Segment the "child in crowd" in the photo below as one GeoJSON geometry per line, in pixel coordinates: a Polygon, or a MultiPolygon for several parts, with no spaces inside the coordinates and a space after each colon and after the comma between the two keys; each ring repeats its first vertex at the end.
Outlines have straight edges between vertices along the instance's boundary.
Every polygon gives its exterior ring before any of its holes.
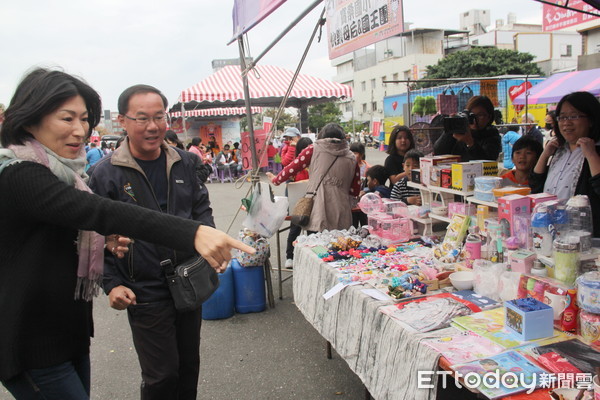
{"type": "Polygon", "coordinates": [[[367,188],[365,188],[364,193],[377,193],[383,198],[390,198],[391,191],[385,184],[388,179],[390,175],[388,171],[384,166],[380,165],[374,165],[367,170],[366,175],[367,188]]]}
{"type": "Polygon", "coordinates": [[[408,172],[407,176],[399,180],[393,187],[391,193],[391,200],[400,200],[409,205],[422,205],[422,201],[419,189],[409,187],[407,184],[411,177],[410,170],[419,168],[419,161],[423,154],[418,151],[413,149],[408,151],[405,155],[403,164],[404,170],[408,172]]]}
{"type": "Polygon", "coordinates": [[[528,186],[529,182],[529,176],[536,164],[543,150],[542,144],[537,140],[529,136],[524,136],[515,142],[512,149],[512,160],[516,168],[502,175],[504,186],[509,185],[528,186]]]}
{"type": "Polygon", "coordinates": [[[365,151],[365,147],[362,143],[358,142],[353,142],[350,146],[350,151],[354,153],[355,157],[356,157],[357,163],[360,169],[361,187],[364,187],[366,182],[366,171],[371,167],[366,161],[365,151]]]}

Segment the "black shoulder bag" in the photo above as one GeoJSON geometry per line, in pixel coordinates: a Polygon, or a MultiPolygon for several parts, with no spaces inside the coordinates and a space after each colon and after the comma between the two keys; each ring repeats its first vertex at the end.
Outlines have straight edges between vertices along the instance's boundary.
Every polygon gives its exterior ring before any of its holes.
{"type": "MultiPolygon", "coordinates": [[[[203,303],[215,292],[219,285],[219,280],[216,272],[202,256],[198,254],[193,257],[175,265],[172,259],[172,251],[160,245],[155,245],[158,253],[161,260],[160,264],[164,271],[169,289],[174,302],[175,307],[178,312],[186,312],[198,310],[203,303]]],[[[146,191],[142,190],[142,185],[138,173],[125,166],[123,169],[126,178],[130,181],[129,184],[133,186],[137,201],[140,206],[148,208],[152,200],[146,191]]]]}

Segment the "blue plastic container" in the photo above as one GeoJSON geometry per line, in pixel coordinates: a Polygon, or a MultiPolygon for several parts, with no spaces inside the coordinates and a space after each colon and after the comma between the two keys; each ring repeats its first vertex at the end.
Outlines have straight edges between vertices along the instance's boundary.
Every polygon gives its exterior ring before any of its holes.
{"type": "Polygon", "coordinates": [[[205,320],[213,320],[231,318],[235,312],[234,291],[233,271],[230,265],[223,273],[218,274],[220,284],[216,291],[211,296],[202,306],[202,318],[205,320]]]}
{"type": "Polygon", "coordinates": [[[263,266],[258,266],[242,267],[236,259],[232,259],[231,264],[231,269],[233,270],[234,284],[235,309],[239,313],[261,312],[265,310],[266,306],[265,281],[263,266]]]}

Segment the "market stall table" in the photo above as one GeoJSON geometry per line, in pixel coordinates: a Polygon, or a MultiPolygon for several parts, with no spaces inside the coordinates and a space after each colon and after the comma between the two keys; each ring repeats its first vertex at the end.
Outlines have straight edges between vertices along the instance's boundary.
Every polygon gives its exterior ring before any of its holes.
{"type": "MultiPolygon", "coordinates": [[[[405,329],[389,317],[378,310],[382,306],[393,304],[392,300],[388,301],[377,301],[362,292],[363,286],[359,285],[346,287],[343,291],[326,300],[323,295],[338,283],[335,269],[320,260],[310,247],[299,247],[295,249],[294,262],[294,301],[307,320],[335,349],[362,381],[373,397],[378,400],[393,399],[406,399],[414,400],[435,398],[436,388],[418,388],[418,371],[437,371],[439,354],[429,347],[422,344],[421,339],[446,336],[457,332],[453,327],[426,333],[415,333],[405,329]]],[[[432,386],[438,385],[435,378],[432,386]]]]}

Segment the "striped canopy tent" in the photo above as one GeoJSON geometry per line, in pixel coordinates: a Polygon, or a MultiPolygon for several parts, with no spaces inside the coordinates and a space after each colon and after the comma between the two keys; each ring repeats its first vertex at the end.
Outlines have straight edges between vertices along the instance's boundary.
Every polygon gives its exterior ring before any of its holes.
{"type": "Polygon", "coordinates": [[[587,91],[596,96],[600,96],[600,69],[592,69],[590,70],[576,71],[560,73],[555,74],[533,87],[527,92],[521,94],[513,100],[513,104],[520,105],[524,105],[527,99],[527,104],[539,104],[558,103],[563,96],[576,91],[587,91]]]}
{"type": "MultiPolygon", "coordinates": [[[[223,116],[241,116],[246,115],[246,107],[225,107],[223,108],[202,109],[190,110],[185,110],[185,117],[200,117],[223,116]]],[[[254,114],[262,113],[264,108],[260,107],[251,107],[251,112],[254,114]]],[[[169,112],[169,116],[173,118],[181,117],[182,113],[179,111],[175,112],[169,112]]]]}
{"type": "MultiPolygon", "coordinates": [[[[233,65],[223,67],[215,73],[191,87],[181,92],[180,99],[186,110],[192,110],[222,107],[245,107],[243,84],[240,66],[233,65]]],[[[261,65],[253,68],[248,74],[248,83],[251,102],[252,106],[273,107],[279,107],[287,91],[293,76],[295,72],[276,66],[267,66],[261,65]]],[[[311,76],[300,74],[297,79],[284,107],[295,107],[301,109],[301,124],[305,127],[306,110],[307,106],[339,99],[352,97],[353,92],[350,86],[311,76]]],[[[171,112],[181,111],[181,102],[173,106],[171,112]]]]}

